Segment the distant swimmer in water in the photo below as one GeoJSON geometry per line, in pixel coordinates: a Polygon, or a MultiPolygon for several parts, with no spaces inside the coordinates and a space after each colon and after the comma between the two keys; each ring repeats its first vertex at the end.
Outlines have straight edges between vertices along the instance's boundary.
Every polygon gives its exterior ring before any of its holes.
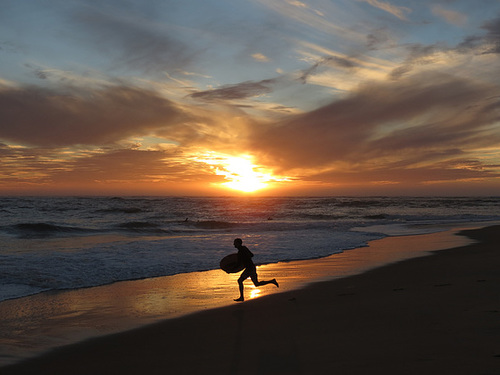
{"type": "Polygon", "coordinates": [[[258,275],[257,277],[256,267],[252,260],[253,254],[247,247],[242,244],[242,240],[239,238],[234,239],[234,247],[238,249],[238,261],[245,267],[241,275],[238,280],[240,295],[239,299],[235,299],[235,301],[244,301],[244,287],[243,283],[249,276],[256,287],[269,284],[273,284],[277,287],[279,287],[278,282],[274,279],[266,281],[258,281],[258,275]]]}

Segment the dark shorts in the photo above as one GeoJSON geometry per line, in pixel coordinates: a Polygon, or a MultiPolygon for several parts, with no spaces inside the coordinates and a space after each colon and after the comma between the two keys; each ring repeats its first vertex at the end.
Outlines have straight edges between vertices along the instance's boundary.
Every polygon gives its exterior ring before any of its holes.
{"type": "Polygon", "coordinates": [[[249,276],[255,285],[258,281],[257,275],[256,268],[255,266],[251,267],[248,267],[244,270],[239,278],[239,281],[245,281],[249,276]]]}

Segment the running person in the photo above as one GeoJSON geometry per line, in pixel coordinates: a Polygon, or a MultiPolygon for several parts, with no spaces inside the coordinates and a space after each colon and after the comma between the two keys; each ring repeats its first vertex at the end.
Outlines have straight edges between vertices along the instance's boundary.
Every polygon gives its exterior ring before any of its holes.
{"type": "Polygon", "coordinates": [[[238,249],[238,261],[245,267],[241,275],[238,280],[240,295],[239,299],[235,299],[235,301],[244,301],[244,288],[243,281],[250,277],[255,286],[259,286],[266,285],[271,283],[278,287],[279,287],[278,282],[274,279],[266,281],[258,281],[258,275],[257,277],[256,267],[252,260],[253,254],[246,246],[242,245],[242,241],[239,237],[234,240],[234,247],[238,249]]]}

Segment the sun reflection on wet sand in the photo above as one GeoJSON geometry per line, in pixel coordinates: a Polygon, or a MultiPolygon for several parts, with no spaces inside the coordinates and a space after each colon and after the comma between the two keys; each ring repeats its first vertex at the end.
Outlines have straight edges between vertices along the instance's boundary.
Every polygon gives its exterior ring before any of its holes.
{"type": "Polygon", "coordinates": [[[253,287],[250,292],[249,299],[253,299],[259,297],[262,291],[254,286],[253,287]]]}

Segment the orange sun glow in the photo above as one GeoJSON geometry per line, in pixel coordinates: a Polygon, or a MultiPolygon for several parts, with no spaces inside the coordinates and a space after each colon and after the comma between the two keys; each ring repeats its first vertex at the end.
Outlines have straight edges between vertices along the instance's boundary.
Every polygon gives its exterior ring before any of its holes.
{"type": "Polygon", "coordinates": [[[243,192],[254,192],[268,187],[271,182],[288,181],[289,179],[285,177],[279,177],[273,176],[271,172],[264,169],[253,164],[253,157],[249,155],[232,156],[209,153],[204,157],[197,160],[209,164],[216,174],[224,177],[227,181],[219,184],[225,187],[243,192]]]}

